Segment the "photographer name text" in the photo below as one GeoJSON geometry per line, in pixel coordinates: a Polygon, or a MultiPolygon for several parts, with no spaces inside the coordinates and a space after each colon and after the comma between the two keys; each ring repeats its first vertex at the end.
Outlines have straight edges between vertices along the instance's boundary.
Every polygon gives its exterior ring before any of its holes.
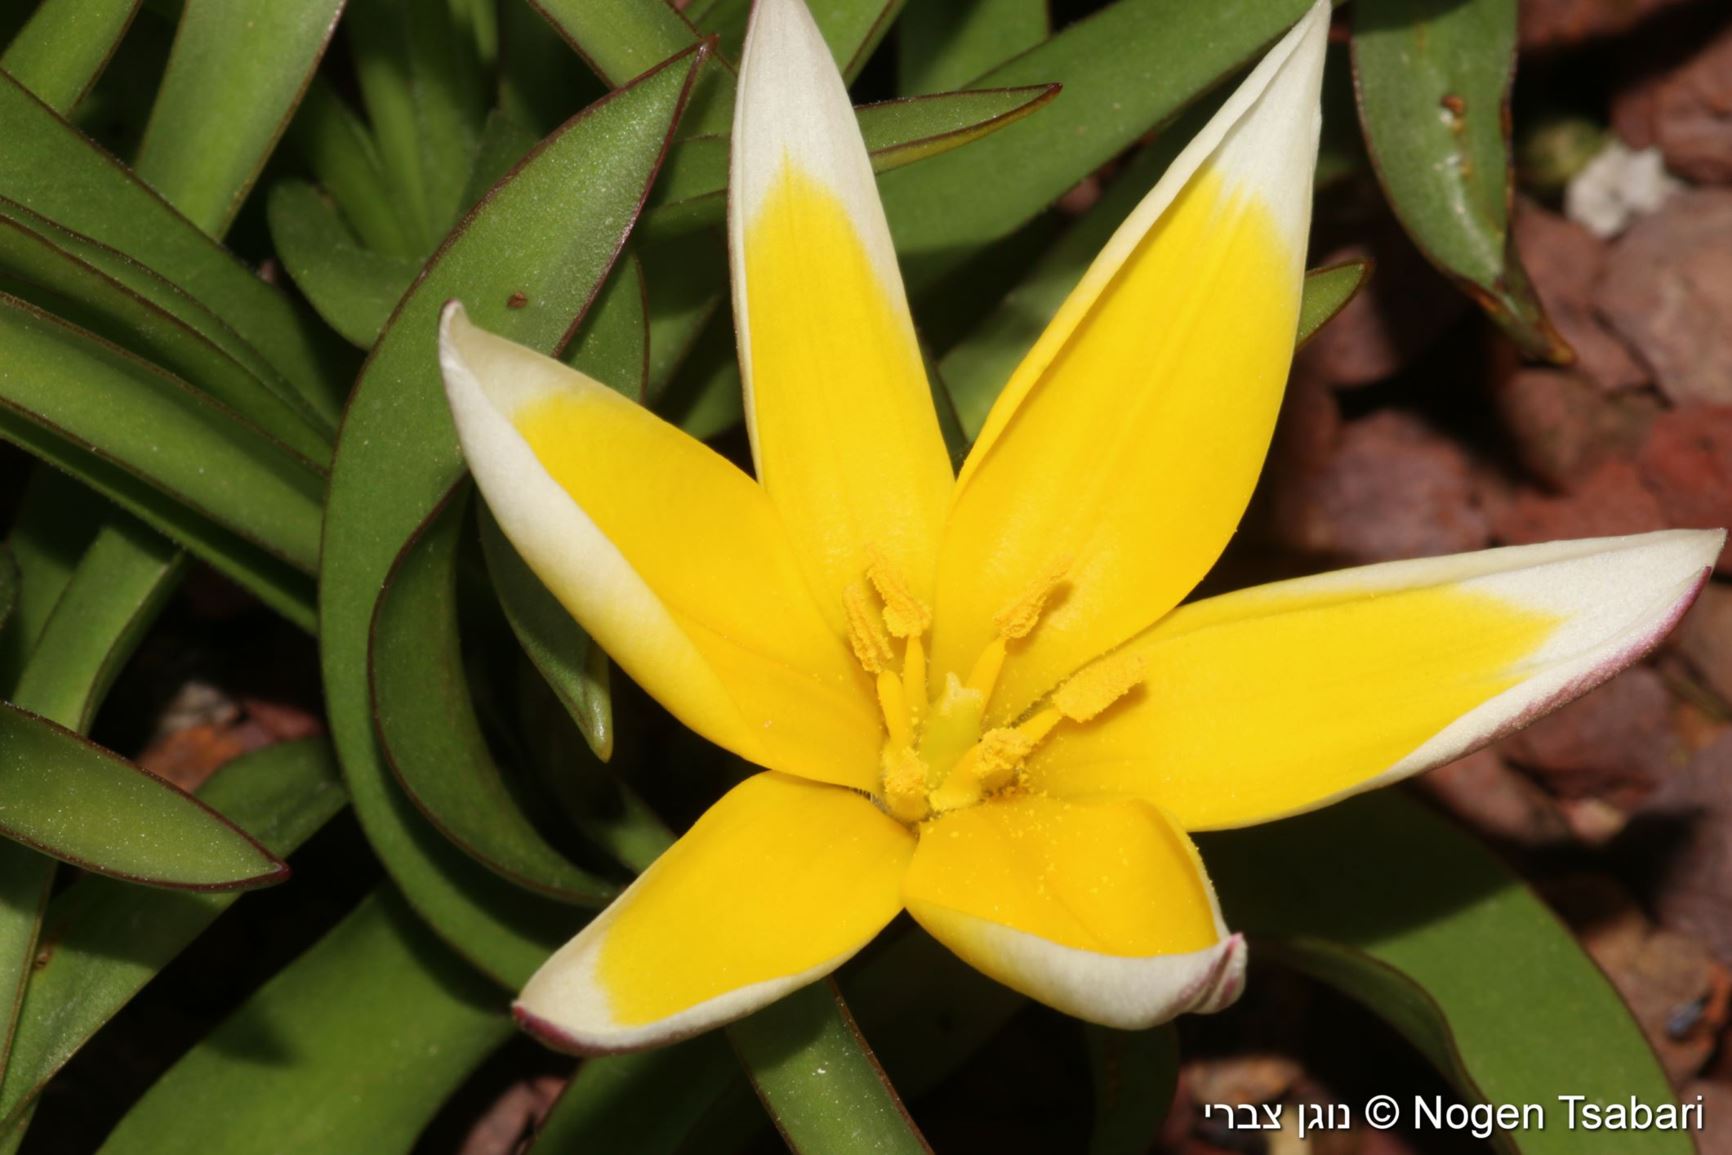
{"type": "MultiPolygon", "coordinates": [[[[1705,1127],[1705,1109],[1702,1095],[1683,1103],[1646,1103],[1635,1097],[1619,1102],[1597,1102],[1582,1095],[1562,1094],[1551,1103],[1462,1104],[1437,1096],[1414,1095],[1407,1109],[1393,1096],[1377,1095],[1368,1100],[1357,1114],[1370,1127],[1383,1131],[1403,1126],[1410,1130],[1463,1132],[1485,1140],[1498,1131],[1544,1130],[1553,1125],[1569,1131],[1702,1131],[1705,1127]]],[[[1261,1104],[1203,1104],[1203,1116],[1234,1130],[1277,1131],[1294,1122],[1301,1138],[1318,1131],[1345,1130],[1355,1126],[1355,1112],[1350,1104],[1261,1104]]]]}

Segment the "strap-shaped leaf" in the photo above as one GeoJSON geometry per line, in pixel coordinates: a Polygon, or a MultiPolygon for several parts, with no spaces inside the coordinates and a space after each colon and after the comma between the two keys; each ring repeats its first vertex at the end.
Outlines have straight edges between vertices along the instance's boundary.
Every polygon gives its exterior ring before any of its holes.
{"type": "Polygon", "coordinates": [[[9,292],[167,369],[248,419],[262,430],[318,466],[328,466],[331,438],[249,347],[199,305],[138,264],[57,227],[21,207],[0,200],[0,291],[9,292]]]}
{"type": "Polygon", "coordinates": [[[421,252],[429,250],[459,213],[461,193],[479,144],[488,103],[477,42],[447,0],[354,0],[344,21],[365,108],[383,165],[399,203],[399,210],[421,252]]]}
{"type": "Polygon", "coordinates": [[[373,345],[407,287],[411,284],[420,268],[415,262],[361,246],[330,202],[305,182],[291,180],[278,183],[270,190],[267,212],[272,239],[290,276],[325,322],[351,343],[365,350],[373,345]]]}
{"type": "Polygon", "coordinates": [[[966,85],[1001,64],[1041,43],[1051,33],[1047,0],[972,0],[968,3],[911,5],[896,23],[898,91],[905,95],[938,92],[966,85]]]}
{"type": "Polygon", "coordinates": [[[141,0],[43,0],[0,57],[0,68],[58,113],[68,115],[96,80],[126,32],[141,0]]]}
{"type": "Polygon", "coordinates": [[[0,74],[0,135],[8,144],[0,153],[0,195],[143,264],[200,302],[260,353],[332,427],[340,412],[345,371],[311,319],[299,313],[284,295],[264,282],[109,156],[11,79],[0,74]]]}
{"type": "Polygon", "coordinates": [[[616,1151],[642,1155],[677,1155],[719,1097],[739,1081],[739,1064],[720,1033],[713,1032],[669,1047],[618,1056],[592,1058],[583,1062],[549,1113],[530,1146],[529,1153],[553,1155],[584,1151],[616,1151]],[[678,1088],[678,1094],[668,1095],[668,1088],[678,1088]]]}
{"type": "MultiPolygon", "coordinates": [[[[239,897],[239,892],[176,893],[148,891],[92,875],[74,882],[48,906],[45,938],[54,945],[35,965],[24,999],[9,1064],[0,1078],[0,1135],[17,1126],[50,1078],[150,980],[239,897]]],[[[276,856],[287,857],[342,808],[346,800],[331,750],[324,740],[310,739],[267,747],[231,761],[199,791],[199,798],[252,835],[276,856]]]]}
{"type": "Polygon", "coordinates": [[[880,186],[899,252],[921,260],[904,268],[915,286],[951,266],[974,247],[1008,235],[1087,175],[1245,63],[1304,14],[1306,0],[1228,0],[1206,4],[1175,4],[1167,0],[1122,0],[1068,26],[1037,47],[978,79],[971,87],[1007,87],[1058,82],[1064,97],[1040,117],[1031,118],[972,147],[884,177],[880,186]]]}
{"type": "Polygon", "coordinates": [[[1307,274],[1301,303],[1296,344],[1301,346],[1343,309],[1361,289],[1371,274],[1371,264],[1365,261],[1349,261],[1338,265],[1311,270],[1307,274]]]}
{"type": "MultiPolygon", "coordinates": [[[[1471,1099],[1494,1103],[1555,1103],[1559,1093],[1582,1094],[1591,1102],[1670,1102],[1672,1092],[1652,1051],[1614,989],[1557,917],[1477,840],[1399,791],[1385,789],[1308,816],[1234,833],[1208,836],[1201,844],[1230,925],[1253,934],[1253,950],[1305,970],[1383,1015],[1471,1099]],[[1546,1039],[1569,1039],[1566,1047],[1535,1045],[1546,1039]]],[[[1694,1145],[1683,1131],[1573,1131],[1561,1125],[1506,1134],[1507,1146],[1526,1155],[1687,1155],[1694,1145]]]]}
{"type": "Polygon", "coordinates": [[[1094,1121],[1087,1155],[1141,1155],[1155,1145],[1177,1089],[1179,1054],[1177,1030],[1170,1024],[1145,1031],[1127,1032],[1089,1025],[1084,1030],[1094,1090],[1094,1121]]]}
{"type": "Polygon", "coordinates": [[[10,549],[0,543],[0,631],[4,630],[18,599],[20,578],[18,566],[10,549]]]}
{"type": "Polygon", "coordinates": [[[641,205],[704,54],[699,49],[641,78],[567,124],[489,195],[450,240],[402,305],[375,348],[349,409],[329,491],[321,589],[326,689],[333,731],[357,814],[376,851],[409,900],[443,937],[503,984],[517,987],[574,927],[570,909],[535,900],[470,860],[431,828],[396,787],[374,738],[367,673],[368,632],[381,586],[402,546],[461,474],[461,460],[436,365],[436,314],[447,299],[460,295],[479,322],[543,350],[556,351],[607,275],[641,205]]]}
{"type": "Polygon", "coordinates": [[[726,1028],[756,1091],[791,1150],[804,1155],[871,1152],[875,1155],[930,1155],[930,1149],[861,1035],[833,983],[827,981],[809,986],[726,1028]]]}
{"type": "Polygon", "coordinates": [[[1515,68],[1517,0],[1469,0],[1444,6],[1419,0],[1373,0],[1354,8],[1352,59],[1361,120],[1373,165],[1394,210],[1409,235],[1433,263],[1464,287],[1529,355],[1567,362],[1572,353],[1545,315],[1514,250],[1508,229],[1513,180],[1510,158],[1508,99],[1515,68]]]}
{"type": "Polygon", "coordinates": [[[195,1150],[221,1151],[226,1155],[273,1155],[290,1150],[332,1155],[391,1155],[408,1150],[447,1097],[512,1031],[498,994],[429,933],[395,891],[388,887],[374,893],[338,926],[257,991],[245,1004],[169,1070],[131,1109],[100,1150],[108,1155],[172,1155],[195,1150]],[[259,1061],[259,1046],[266,1042],[288,1061],[259,1061]]]}
{"type": "Polygon", "coordinates": [[[186,0],[168,62],[135,163],[136,173],[206,233],[221,238],[282,134],[336,26],[345,0],[300,0],[292,4],[235,5],[227,0],[186,0]]]}
{"type": "Polygon", "coordinates": [[[541,836],[490,753],[469,691],[458,629],[458,555],[469,503],[466,489],[454,493],[405,547],[387,579],[376,610],[369,656],[376,729],[384,753],[402,787],[430,822],[479,862],[513,882],[567,902],[599,907],[615,896],[616,888],[573,865],[541,836]]]}
{"type": "MultiPolygon", "coordinates": [[[[17,665],[0,685],[9,700],[58,722],[80,729],[88,727],[98,701],[157,613],[182,572],[178,554],[158,538],[75,483],[39,468],[28,490],[10,541],[21,562],[22,614],[6,636],[17,665]]],[[[6,1053],[27,980],[35,969],[36,942],[55,867],[55,861],[18,842],[0,839],[0,875],[7,899],[0,925],[0,1067],[4,1070],[6,1053]]]]}
{"type": "Polygon", "coordinates": [[[322,75],[314,75],[288,132],[287,146],[299,153],[321,186],[337,203],[344,220],[370,249],[386,256],[412,260],[425,255],[394,198],[389,179],[369,129],[322,75]]]}
{"type": "Polygon", "coordinates": [[[194,890],[241,889],[277,883],[287,876],[286,865],[217,813],[167,782],[36,714],[0,702],[0,788],[8,802],[0,815],[0,834],[73,865],[128,881],[194,890]]]}
{"type": "MultiPolygon", "coordinates": [[[[961,147],[1001,129],[1039,110],[1059,93],[1056,85],[1036,85],[1017,88],[944,93],[858,106],[856,114],[876,172],[885,172],[961,147]]],[[[646,223],[662,228],[683,227],[711,218],[691,212],[695,202],[713,200],[713,219],[720,220],[722,194],[726,191],[728,167],[728,138],[724,135],[708,135],[685,138],[674,152],[656,190],[655,211],[646,223]]]]}
{"type": "Polygon", "coordinates": [[[16,299],[0,294],[0,406],[115,463],[147,483],[293,565],[309,572],[317,567],[322,479],[312,465],[166,372],[16,299]]]}
{"type": "Polygon", "coordinates": [[[311,632],[315,618],[313,582],[306,574],[102,457],[38,423],[0,405],[0,438],[9,441],[50,465],[72,475],[219,570],[296,625],[311,632]]]}

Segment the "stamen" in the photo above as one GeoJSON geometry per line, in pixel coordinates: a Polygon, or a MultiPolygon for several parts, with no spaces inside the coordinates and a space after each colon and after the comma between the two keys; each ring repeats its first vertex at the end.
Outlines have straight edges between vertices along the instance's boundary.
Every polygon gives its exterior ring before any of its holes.
{"type": "Polygon", "coordinates": [[[1019,639],[1025,637],[1034,629],[1052,594],[1064,580],[1070,564],[1068,559],[1052,564],[1026,588],[1013,603],[994,616],[994,621],[1003,639],[1019,639]]]}
{"type": "Polygon", "coordinates": [[[914,596],[893,566],[883,554],[875,549],[871,551],[866,575],[884,603],[883,620],[890,633],[898,638],[911,638],[925,633],[931,623],[930,610],[914,596]]]}
{"type": "Polygon", "coordinates": [[[882,759],[885,805],[893,816],[903,822],[912,823],[924,820],[930,812],[927,796],[927,767],[918,754],[906,746],[886,746],[882,759]]]}
{"type": "Polygon", "coordinates": [[[910,714],[904,694],[904,686],[900,677],[886,669],[878,673],[876,681],[877,696],[886,726],[889,744],[894,747],[908,747],[912,745],[913,737],[910,714]]]}
{"type": "Polygon", "coordinates": [[[1001,636],[992,640],[977,658],[967,678],[966,687],[980,694],[983,701],[990,699],[1006,657],[1005,639],[1001,636]]]}
{"type": "Polygon", "coordinates": [[[993,791],[1009,784],[1036,745],[1017,729],[996,728],[986,732],[975,748],[978,752],[975,762],[975,772],[984,791],[993,791]]]}
{"type": "Polygon", "coordinates": [[[907,639],[903,664],[902,679],[904,695],[909,707],[911,724],[917,729],[922,725],[928,704],[927,667],[923,640],[919,634],[907,639]]]}
{"type": "Polygon", "coordinates": [[[1118,653],[1101,659],[1077,672],[1053,693],[1050,703],[1066,718],[1080,723],[1091,720],[1142,682],[1144,675],[1144,664],[1140,656],[1129,653],[1118,653]]]}
{"type": "Polygon", "coordinates": [[[893,659],[892,645],[877,608],[865,583],[856,581],[844,588],[844,603],[850,644],[859,662],[868,673],[877,674],[885,670],[893,659]]]}
{"type": "Polygon", "coordinates": [[[1056,707],[1048,706],[1018,725],[1015,730],[1029,742],[1031,748],[1044,740],[1058,723],[1065,717],[1056,707]]]}

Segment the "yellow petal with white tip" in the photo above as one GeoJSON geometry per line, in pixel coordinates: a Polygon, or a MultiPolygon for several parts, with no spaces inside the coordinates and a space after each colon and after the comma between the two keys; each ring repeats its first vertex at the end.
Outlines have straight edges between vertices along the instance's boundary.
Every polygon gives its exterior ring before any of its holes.
{"type": "Polygon", "coordinates": [[[1242,987],[1245,954],[1242,939],[1227,933],[1203,866],[1189,838],[1153,806],[1134,800],[1069,801],[1032,794],[1011,794],[941,816],[925,825],[903,888],[909,914],[963,959],[996,980],[1065,1013],[1107,1026],[1139,1030],[1183,1013],[1215,1011],[1235,1001],[1242,987]]]}
{"type": "Polygon", "coordinates": [[[1677,622],[1708,578],[1725,537],[1722,531],[1666,531],[1630,537],[1561,542],[1370,566],[1244,590],[1184,606],[1123,648],[1143,661],[1143,684],[1087,726],[1058,726],[1027,764],[1028,786],[1068,797],[1135,796],[1157,803],[1189,831],[1244,826],[1310,810],[1455,759],[1597,685],[1644,654],[1677,622]]]}
{"type": "Polygon", "coordinates": [[[587,1053],[619,1051],[667,1043],[738,1018],[832,971],[864,945],[900,911],[899,884],[913,850],[913,835],[859,794],[768,772],[749,779],[732,789],[605,911],[542,966],[520,995],[514,1010],[528,1029],[561,1049],[587,1053]]]}
{"type": "Polygon", "coordinates": [[[1034,580],[1061,562],[1064,576],[1034,632],[1012,647],[989,712],[991,722],[1011,717],[1074,670],[1153,621],[1182,599],[1218,557],[1246,507],[1265,456],[1290,364],[1302,286],[1329,4],[1322,0],[1266,56],[1113,236],[1015,373],[990,413],[959,480],[941,555],[933,649],[937,668],[960,668],[992,641],[994,620],[1034,580]]]}
{"type": "Polygon", "coordinates": [[[918,597],[929,602],[938,540],[952,478],[871,165],[844,85],[821,35],[800,0],[758,0],[743,52],[731,153],[729,228],[734,304],[748,421],[758,476],[785,522],[820,603],[833,623],[843,623],[843,591],[865,573],[875,551],[889,562],[918,597]]]}
{"type": "Polygon", "coordinates": [[[754,481],[706,446],[580,372],[473,326],[456,303],[448,306],[441,327],[441,361],[449,401],[468,464],[502,530],[554,595],[629,675],[690,728],[761,766],[869,790],[878,777],[879,724],[871,684],[814,604],[775,511],[754,481]]]}

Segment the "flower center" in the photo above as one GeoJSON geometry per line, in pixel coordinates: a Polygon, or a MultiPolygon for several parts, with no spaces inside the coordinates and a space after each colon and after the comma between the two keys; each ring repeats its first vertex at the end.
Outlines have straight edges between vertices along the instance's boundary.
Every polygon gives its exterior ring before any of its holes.
{"type": "Polygon", "coordinates": [[[985,727],[986,708],[1007,658],[1035,630],[1047,605],[1066,580],[1066,565],[1054,565],[993,619],[998,632],[973,663],[965,679],[947,671],[935,695],[929,689],[925,641],[932,615],[880,553],[872,554],[864,577],[843,591],[850,643],[860,664],[873,678],[886,732],[881,755],[883,805],[896,818],[911,825],[943,812],[978,803],[989,795],[1016,786],[1026,758],[1061,722],[1087,723],[1143,680],[1141,660],[1131,655],[1109,655],[1083,668],[1009,726],[985,727]]]}

